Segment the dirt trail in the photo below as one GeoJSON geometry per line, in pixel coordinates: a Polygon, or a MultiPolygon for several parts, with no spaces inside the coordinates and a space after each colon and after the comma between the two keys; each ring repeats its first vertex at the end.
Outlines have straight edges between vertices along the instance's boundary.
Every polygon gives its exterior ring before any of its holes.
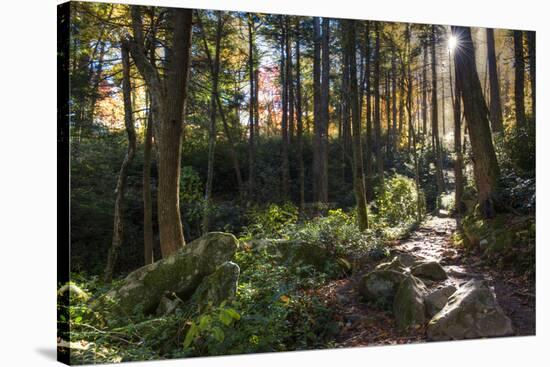
{"type": "MultiPolygon", "coordinates": [[[[535,289],[527,279],[519,278],[511,273],[494,271],[483,265],[479,257],[468,255],[454,246],[450,238],[456,229],[456,219],[450,218],[430,217],[405,239],[399,241],[392,246],[392,252],[405,252],[425,258],[439,261],[446,271],[449,277],[445,282],[457,287],[473,278],[485,279],[495,291],[498,301],[505,312],[511,319],[517,335],[535,335],[535,289]]],[[[318,293],[337,313],[337,318],[342,327],[336,342],[342,347],[410,343],[426,341],[425,331],[422,327],[414,331],[402,332],[396,328],[391,312],[381,310],[361,301],[355,285],[362,275],[372,270],[376,263],[367,263],[351,277],[334,281],[319,289],[318,293]]]]}

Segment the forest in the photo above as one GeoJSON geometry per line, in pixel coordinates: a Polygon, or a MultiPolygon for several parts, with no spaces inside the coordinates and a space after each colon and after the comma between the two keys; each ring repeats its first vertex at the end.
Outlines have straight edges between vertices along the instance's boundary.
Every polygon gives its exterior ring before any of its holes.
{"type": "Polygon", "coordinates": [[[67,116],[70,128],[70,282],[58,283],[58,352],[71,364],[114,362],[409,343],[535,334],[536,84],[535,31],[528,31],[195,9],[166,8],[103,3],[73,2],[58,6],[58,61],[70,78],[67,116]]]}

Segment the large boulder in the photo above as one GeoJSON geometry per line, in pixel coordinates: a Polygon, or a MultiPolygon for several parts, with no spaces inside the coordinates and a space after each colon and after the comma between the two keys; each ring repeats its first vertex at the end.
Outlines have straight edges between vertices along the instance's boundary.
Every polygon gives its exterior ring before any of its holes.
{"type": "Polygon", "coordinates": [[[120,313],[130,316],[140,311],[147,314],[152,313],[156,310],[163,295],[173,293],[183,300],[189,299],[205,277],[215,272],[221,264],[232,259],[238,247],[238,241],[232,234],[217,232],[211,232],[191,242],[177,252],[166,258],[138,269],[130,274],[118,285],[92,303],[92,308],[107,307],[116,313],[120,313]]]}
{"type": "Polygon", "coordinates": [[[398,288],[394,299],[393,310],[397,325],[402,330],[410,328],[414,328],[422,325],[426,322],[425,312],[424,297],[427,291],[426,287],[421,280],[413,276],[409,276],[404,280],[402,281],[398,288]]]}
{"type": "Polygon", "coordinates": [[[424,301],[425,301],[426,311],[429,317],[432,317],[440,311],[446,304],[450,296],[456,291],[456,287],[452,285],[447,285],[436,290],[426,295],[424,301]]]}
{"type": "Polygon", "coordinates": [[[513,328],[510,320],[503,312],[499,305],[493,292],[484,281],[476,280],[472,280],[461,286],[451,297],[443,309],[432,318],[428,325],[427,330],[428,339],[436,341],[505,336],[513,334],[513,328]]]}
{"type": "Polygon", "coordinates": [[[440,264],[436,261],[427,261],[414,266],[411,269],[411,273],[415,276],[420,278],[432,280],[437,281],[444,280],[447,278],[447,274],[440,264]]]}
{"type": "Polygon", "coordinates": [[[407,278],[407,275],[395,270],[375,270],[362,277],[358,284],[358,290],[361,295],[366,301],[375,302],[382,306],[388,306],[393,303],[394,297],[401,282],[407,278]]]}
{"type": "Polygon", "coordinates": [[[240,271],[239,265],[229,261],[222,264],[215,272],[203,279],[203,280],[193,295],[192,299],[198,303],[199,309],[209,304],[217,306],[223,302],[234,297],[236,293],[240,271]]]}

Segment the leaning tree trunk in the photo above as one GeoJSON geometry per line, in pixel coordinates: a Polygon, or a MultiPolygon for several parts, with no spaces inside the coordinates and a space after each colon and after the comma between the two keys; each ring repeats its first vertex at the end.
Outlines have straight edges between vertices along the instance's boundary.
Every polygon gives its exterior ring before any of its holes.
{"type": "Polygon", "coordinates": [[[524,125],[525,121],[524,89],[524,73],[525,69],[523,47],[523,31],[513,31],[514,47],[515,78],[514,87],[515,93],[516,125],[519,127],[524,125]]]}
{"type": "Polygon", "coordinates": [[[126,46],[122,44],[121,51],[123,70],[123,79],[122,84],[124,111],[124,120],[126,132],[128,136],[128,149],[119,172],[115,193],[116,193],[114,213],[114,219],[112,243],[108,254],[107,263],[104,274],[104,281],[109,282],[112,280],[114,269],[118,256],[119,249],[123,240],[123,224],[124,208],[123,204],[126,188],[128,169],[135,155],[136,145],[136,135],[133,120],[132,109],[129,54],[126,46]]]}
{"type": "Polygon", "coordinates": [[[358,85],[357,81],[356,58],[356,46],[355,48],[356,38],[355,21],[351,20],[345,20],[346,28],[344,33],[345,41],[344,47],[345,47],[346,60],[348,64],[349,76],[349,83],[347,83],[348,90],[345,96],[349,98],[349,103],[351,110],[351,116],[353,135],[352,137],[353,141],[352,145],[353,153],[353,176],[354,188],[357,206],[359,231],[363,231],[368,229],[368,224],[367,203],[365,193],[365,187],[363,167],[363,156],[361,142],[361,131],[360,127],[361,123],[359,112],[358,85]]]}
{"type": "Polygon", "coordinates": [[[488,118],[488,113],[476,67],[475,51],[470,28],[453,26],[451,31],[461,39],[461,48],[456,51],[454,57],[456,70],[456,78],[462,99],[473,153],[474,173],[480,209],[484,217],[492,217],[495,213],[495,200],[499,176],[499,168],[493,145],[488,118]]]}
{"type": "Polygon", "coordinates": [[[165,63],[165,70],[162,77],[155,66],[147,59],[144,45],[143,26],[139,7],[133,5],[131,9],[134,38],[125,41],[140,73],[145,80],[153,100],[158,106],[158,115],[159,125],[157,138],[158,142],[158,161],[159,175],[157,204],[160,240],[162,256],[167,257],[185,245],[180,211],[179,196],[181,160],[181,151],[183,124],[182,119],[185,113],[185,107],[190,61],[192,18],[192,10],[175,8],[167,10],[167,21],[171,35],[169,57],[165,63]]]}
{"type": "Polygon", "coordinates": [[[490,116],[492,131],[495,132],[500,132],[503,130],[502,111],[500,96],[500,89],[499,84],[497,62],[495,50],[494,30],[491,28],[486,28],[487,40],[488,63],[489,71],[490,97],[490,116]]]}
{"type": "Polygon", "coordinates": [[[454,94],[453,90],[452,65],[451,52],[449,50],[449,84],[451,93],[451,97],[453,109],[454,129],[454,149],[456,157],[454,166],[455,180],[455,209],[456,213],[459,217],[464,214],[465,208],[462,200],[464,187],[463,180],[463,156],[462,149],[461,126],[461,92],[458,83],[458,76],[456,66],[455,69],[455,73],[454,94]]]}

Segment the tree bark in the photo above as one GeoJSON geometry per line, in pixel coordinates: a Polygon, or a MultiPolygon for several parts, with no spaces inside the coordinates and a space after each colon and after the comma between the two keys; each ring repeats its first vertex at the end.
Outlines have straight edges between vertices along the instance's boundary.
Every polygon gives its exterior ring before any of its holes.
{"type": "Polygon", "coordinates": [[[297,18],[296,22],[295,42],[296,64],[296,104],[297,126],[297,141],[298,149],[297,153],[299,174],[300,206],[300,212],[303,213],[305,206],[305,172],[303,154],[303,132],[302,109],[301,75],[300,50],[300,35],[301,29],[300,18],[297,18]]]}
{"type": "Polygon", "coordinates": [[[380,28],[379,22],[375,22],[375,43],[374,58],[375,62],[374,69],[374,80],[373,84],[374,92],[374,124],[375,136],[374,140],[377,169],[378,183],[381,189],[383,189],[384,179],[384,165],[381,147],[381,122],[380,99],[380,28]]]}
{"type": "Polygon", "coordinates": [[[248,13],[248,17],[247,21],[248,27],[248,61],[249,83],[249,142],[248,146],[249,150],[249,163],[248,192],[248,200],[253,200],[256,191],[255,178],[255,166],[256,152],[255,133],[256,135],[255,127],[255,123],[254,119],[256,110],[255,105],[256,101],[255,100],[256,94],[255,90],[254,63],[254,21],[252,13],[248,13]]]}
{"type": "Polygon", "coordinates": [[[500,132],[503,130],[502,111],[500,96],[500,88],[499,84],[497,62],[495,50],[494,31],[492,28],[486,28],[489,75],[490,93],[490,118],[492,130],[494,132],[500,132]]]}
{"type": "Polygon", "coordinates": [[[320,176],[319,201],[326,203],[328,202],[328,137],[329,115],[330,65],[330,60],[329,56],[330,52],[329,36],[330,28],[330,18],[323,18],[322,31],[322,51],[321,62],[322,66],[321,81],[321,104],[320,108],[321,118],[321,155],[320,176]]]}
{"type": "Polygon", "coordinates": [[[175,8],[167,10],[167,19],[171,34],[171,40],[170,57],[166,60],[164,76],[161,78],[156,68],[146,57],[142,28],[142,22],[139,7],[131,6],[133,34],[133,39],[125,42],[128,46],[132,56],[139,71],[146,81],[154,104],[158,105],[158,115],[159,125],[157,137],[158,142],[159,168],[158,198],[157,202],[160,240],[162,256],[167,257],[185,245],[182,226],[179,199],[179,195],[181,160],[181,141],[183,128],[182,117],[184,117],[190,61],[192,17],[192,10],[175,8]]]}
{"type": "Polygon", "coordinates": [[[314,131],[313,160],[313,168],[312,166],[313,176],[312,184],[313,188],[313,198],[316,202],[321,201],[321,158],[322,154],[321,143],[322,122],[321,113],[321,45],[320,17],[314,17],[313,36],[314,47],[313,68],[313,109],[314,131]]]}
{"type": "Polygon", "coordinates": [[[536,35],[534,31],[528,31],[527,36],[529,68],[530,86],[531,90],[532,118],[534,124],[536,121],[536,35]]]}
{"type": "MultiPolygon", "coordinates": [[[[211,77],[212,79],[212,88],[210,100],[210,119],[209,132],[208,155],[207,177],[205,190],[203,216],[201,225],[203,235],[209,231],[212,193],[214,174],[214,163],[216,143],[217,133],[216,125],[217,109],[217,103],[216,98],[218,94],[219,73],[220,65],[220,51],[222,34],[223,22],[221,12],[217,12],[216,38],[215,40],[214,63],[211,77]]],[[[206,43],[206,36],[203,36],[205,49],[208,50],[208,46],[206,43]]]]}
{"type": "Polygon", "coordinates": [[[436,68],[437,64],[436,51],[436,34],[435,25],[432,25],[430,35],[431,54],[432,88],[432,136],[434,140],[434,157],[436,169],[436,181],[438,194],[437,197],[437,210],[439,207],[439,196],[445,191],[442,167],[442,158],[439,133],[438,108],[437,83],[437,77],[436,68]]]}
{"type": "Polygon", "coordinates": [[[281,38],[280,50],[281,52],[280,68],[281,72],[282,104],[282,121],[281,126],[282,148],[282,162],[281,166],[282,174],[282,196],[285,201],[289,198],[290,188],[289,155],[289,137],[288,133],[289,129],[289,99],[288,68],[287,41],[288,37],[287,22],[283,20],[285,16],[280,16],[281,38]]]}
{"type": "Polygon", "coordinates": [[[476,67],[475,53],[470,28],[453,26],[452,31],[461,41],[461,48],[455,52],[454,58],[457,71],[456,79],[462,99],[473,153],[474,173],[481,213],[486,217],[492,217],[495,213],[494,207],[499,175],[499,168],[493,145],[488,118],[488,113],[476,67]]]}
{"type": "Polygon", "coordinates": [[[372,156],[372,150],[373,142],[372,131],[371,84],[371,65],[370,58],[371,60],[370,21],[366,21],[365,38],[365,76],[366,112],[366,162],[365,166],[366,170],[366,192],[367,200],[369,201],[373,200],[374,194],[372,188],[372,177],[373,173],[372,156]]]}
{"type": "Polygon", "coordinates": [[[344,34],[345,40],[344,46],[349,73],[349,83],[347,83],[348,90],[346,95],[349,99],[349,103],[351,111],[351,117],[353,133],[353,142],[352,146],[353,154],[353,176],[354,188],[357,206],[358,220],[359,231],[363,231],[368,229],[368,224],[367,203],[365,193],[365,187],[363,167],[363,158],[361,142],[361,131],[360,127],[361,123],[359,112],[358,85],[357,81],[356,58],[356,28],[355,21],[351,20],[344,21],[346,25],[344,34]]]}
{"type": "Polygon", "coordinates": [[[515,77],[514,87],[515,93],[516,122],[518,127],[523,126],[525,122],[524,88],[525,87],[524,76],[525,69],[523,47],[523,31],[513,31],[514,47],[514,55],[515,77]]]}
{"type": "Polygon", "coordinates": [[[130,74],[130,64],[128,51],[126,46],[122,45],[121,49],[123,69],[123,77],[122,84],[124,111],[124,119],[125,127],[128,138],[128,149],[120,169],[115,192],[116,196],[115,201],[113,231],[112,243],[108,254],[107,263],[104,274],[104,278],[105,282],[111,282],[115,266],[117,261],[119,249],[122,245],[124,228],[123,224],[124,208],[124,200],[126,188],[128,169],[135,155],[136,145],[136,136],[132,113],[131,87],[130,74]]]}

